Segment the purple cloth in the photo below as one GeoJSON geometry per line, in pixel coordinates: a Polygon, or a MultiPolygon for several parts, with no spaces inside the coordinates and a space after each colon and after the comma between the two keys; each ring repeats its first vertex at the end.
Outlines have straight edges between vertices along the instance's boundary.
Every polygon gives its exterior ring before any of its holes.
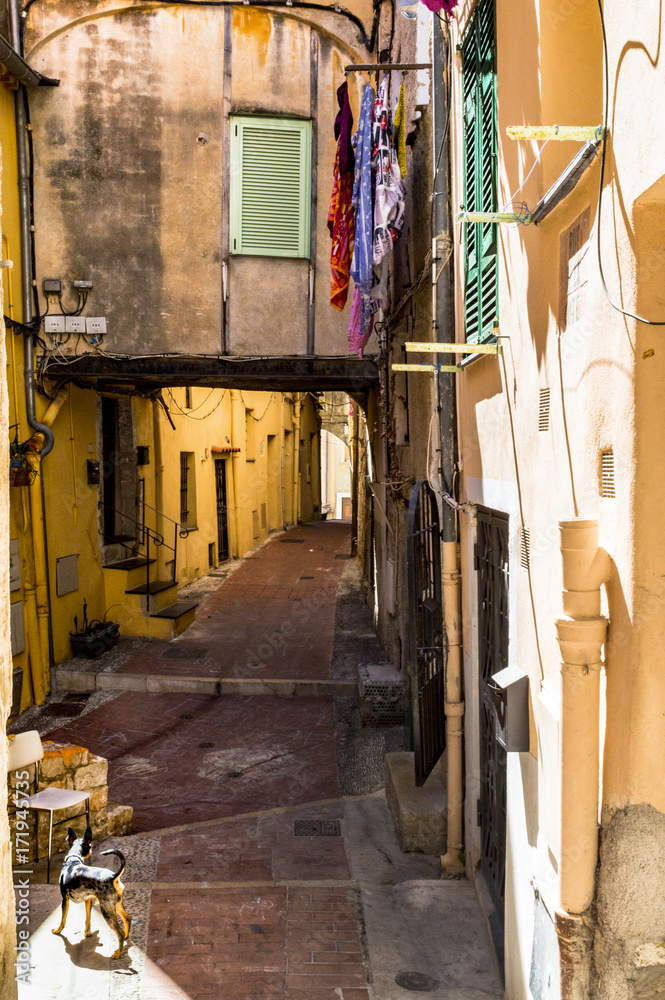
{"type": "Polygon", "coordinates": [[[459,0],[422,0],[425,6],[431,11],[436,13],[444,10],[448,15],[452,15],[453,12],[458,5],[459,0]]]}
{"type": "Polygon", "coordinates": [[[354,172],[355,158],[351,141],[353,122],[353,118],[348,95],[348,85],[346,81],[337,89],[337,98],[340,110],[335,118],[334,131],[335,137],[338,141],[339,157],[339,169],[341,174],[354,172]]]}
{"type": "Polygon", "coordinates": [[[357,351],[359,357],[363,358],[363,351],[369,341],[373,327],[373,314],[370,309],[368,329],[363,333],[361,330],[361,323],[363,308],[363,304],[362,297],[357,287],[354,289],[351,308],[348,335],[349,351],[357,351]]]}
{"type": "MultiPolygon", "coordinates": [[[[355,212],[355,243],[350,273],[360,297],[360,313],[358,331],[361,336],[370,335],[372,323],[371,289],[374,280],[372,264],[373,248],[373,208],[371,146],[372,148],[372,125],[374,94],[371,84],[367,84],[363,96],[357,132],[354,137],[355,153],[355,169],[352,202],[355,212]]],[[[352,325],[348,328],[350,333],[354,332],[352,325]]],[[[356,297],[354,292],[354,307],[356,304],[356,297]]]]}

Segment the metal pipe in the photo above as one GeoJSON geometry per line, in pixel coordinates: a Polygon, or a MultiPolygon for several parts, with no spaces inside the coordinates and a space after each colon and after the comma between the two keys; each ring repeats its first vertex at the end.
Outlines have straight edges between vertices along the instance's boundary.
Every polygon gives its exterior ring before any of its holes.
{"type": "MultiPolygon", "coordinates": [[[[463,872],[463,726],[464,704],[462,693],[460,596],[460,579],[457,550],[458,536],[456,511],[444,499],[442,511],[444,621],[448,648],[446,671],[445,715],[448,747],[447,756],[447,789],[448,793],[447,850],[441,861],[443,874],[453,876],[463,872]]],[[[450,35],[444,34],[440,20],[433,19],[432,49],[433,55],[434,147],[434,229],[432,240],[434,334],[437,341],[451,344],[455,339],[454,291],[452,266],[444,266],[438,262],[441,237],[451,237],[450,182],[450,146],[448,129],[450,93],[450,35]]],[[[455,374],[438,371],[437,378],[442,493],[452,496],[457,457],[457,436],[455,374]]]]}

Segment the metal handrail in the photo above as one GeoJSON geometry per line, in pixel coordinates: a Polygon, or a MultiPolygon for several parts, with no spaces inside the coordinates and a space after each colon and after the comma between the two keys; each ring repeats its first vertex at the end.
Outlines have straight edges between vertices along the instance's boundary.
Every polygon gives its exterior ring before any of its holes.
{"type": "Polygon", "coordinates": [[[179,534],[181,538],[186,538],[192,529],[188,528],[179,522],[155,508],[146,501],[145,500],[141,500],[142,505],[150,509],[159,515],[159,516],[168,520],[179,528],[179,534]]]}
{"type": "MultiPolygon", "coordinates": [[[[148,532],[157,546],[165,545],[168,549],[173,547],[165,542],[163,535],[140,521],[136,519],[110,504],[100,500],[98,503],[98,508],[105,507],[112,510],[121,516],[129,520],[136,525],[143,531],[148,532]]],[[[106,536],[106,532],[99,528],[98,533],[106,536]]]]}

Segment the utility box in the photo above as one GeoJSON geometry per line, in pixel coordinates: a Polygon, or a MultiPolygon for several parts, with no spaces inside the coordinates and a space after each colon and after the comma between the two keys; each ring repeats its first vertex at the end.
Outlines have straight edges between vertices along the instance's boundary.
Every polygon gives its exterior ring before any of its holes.
{"type": "Polygon", "coordinates": [[[529,752],[529,678],[516,666],[510,666],[492,676],[489,686],[496,709],[496,741],[508,752],[529,752]]]}

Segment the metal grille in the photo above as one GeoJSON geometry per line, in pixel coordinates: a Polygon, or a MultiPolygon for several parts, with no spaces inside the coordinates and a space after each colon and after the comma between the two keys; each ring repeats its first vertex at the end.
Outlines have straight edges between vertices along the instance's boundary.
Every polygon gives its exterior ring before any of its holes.
{"type": "Polygon", "coordinates": [[[294,836],[305,837],[313,836],[324,837],[337,837],[341,836],[341,826],[339,820],[296,820],[294,824],[294,836]]]}
{"type": "Polygon", "coordinates": [[[443,628],[441,581],[441,548],[438,509],[435,495],[426,480],[415,484],[411,497],[407,519],[407,560],[410,631],[409,666],[412,682],[412,694],[415,768],[417,786],[422,786],[445,748],[445,642],[443,628]]]}
{"type": "Polygon", "coordinates": [[[180,522],[185,526],[188,522],[189,513],[188,504],[188,476],[189,470],[188,453],[180,453],[180,522]]]}
{"type": "Polygon", "coordinates": [[[182,644],[180,645],[172,645],[166,648],[159,658],[174,659],[200,659],[205,657],[208,652],[208,648],[197,647],[182,644]]]}
{"type": "Polygon", "coordinates": [[[600,496],[606,498],[615,498],[615,479],[614,456],[612,451],[601,452],[601,485],[600,496]]]}
{"type": "Polygon", "coordinates": [[[529,529],[522,527],[520,531],[520,563],[522,568],[529,571],[530,565],[530,533],[529,529]]]}
{"type": "Polygon", "coordinates": [[[392,664],[360,664],[358,668],[359,676],[359,710],[363,725],[386,726],[402,725],[404,718],[404,678],[392,664]]]}
{"type": "Polygon", "coordinates": [[[509,532],[507,515],[478,507],[477,515],[476,567],[478,575],[479,690],[480,720],[481,796],[479,806],[479,818],[481,829],[481,867],[488,879],[490,890],[498,913],[503,919],[505,885],[506,833],[506,753],[496,739],[498,716],[500,706],[497,688],[492,680],[493,675],[508,665],[509,532]]]}
{"type": "Polygon", "coordinates": [[[539,410],[538,431],[541,432],[548,431],[550,424],[550,388],[540,389],[539,400],[539,410]]]}

